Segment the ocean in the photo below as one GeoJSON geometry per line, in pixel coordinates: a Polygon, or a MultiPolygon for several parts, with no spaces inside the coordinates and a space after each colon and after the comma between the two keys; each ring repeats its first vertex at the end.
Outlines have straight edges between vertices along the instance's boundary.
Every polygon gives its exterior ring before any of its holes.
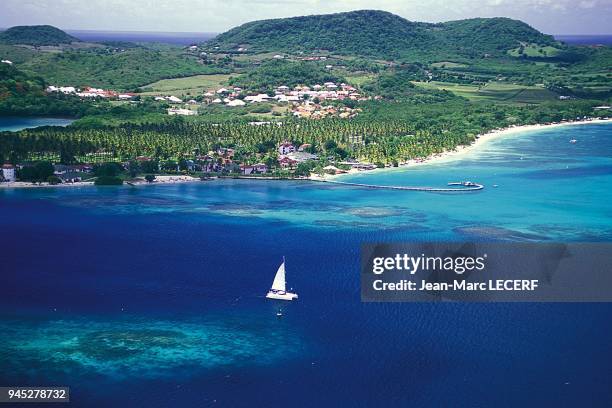
{"type": "Polygon", "coordinates": [[[17,131],[29,128],[34,128],[44,126],[67,126],[74,121],[74,119],[64,118],[42,117],[0,117],[0,131],[17,131]]]}
{"type": "Polygon", "coordinates": [[[593,124],[532,131],[493,140],[477,147],[456,161],[346,176],[343,180],[393,185],[445,185],[448,181],[469,180],[486,184],[481,192],[458,194],[373,190],[302,181],[221,180],[163,186],[0,189],[0,270],[0,384],[70,386],[73,406],[337,406],[593,406],[609,406],[612,396],[609,384],[612,333],[610,304],[464,304],[454,303],[368,304],[360,302],[359,259],[360,243],[400,241],[612,241],[612,124],[593,124]],[[299,301],[281,304],[263,298],[284,255],[288,283],[299,295],[299,301]],[[284,317],[275,316],[280,306],[284,317]]]}
{"type": "Polygon", "coordinates": [[[559,41],[562,41],[568,44],[573,45],[604,45],[608,46],[612,45],[612,35],[555,35],[554,38],[559,41]]]}
{"type": "Polygon", "coordinates": [[[201,33],[189,32],[156,32],[134,31],[108,31],[86,30],[66,30],[67,33],[83,41],[90,42],[125,41],[132,42],[151,42],[164,43],[183,46],[201,43],[212,38],[218,34],[205,32],[201,33]]]}

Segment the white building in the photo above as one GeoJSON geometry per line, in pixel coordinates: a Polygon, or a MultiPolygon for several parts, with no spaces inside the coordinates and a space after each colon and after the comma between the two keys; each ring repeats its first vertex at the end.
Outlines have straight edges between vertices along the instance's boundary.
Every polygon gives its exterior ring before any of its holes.
{"type": "Polygon", "coordinates": [[[281,144],[278,149],[278,153],[281,155],[286,155],[290,153],[295,151],[295,147],[291,143],[287,142],[285,142],[281,144]]]}
{"type": "Polygon", "coordinates": [[[181,115],[186,116],[197,115],[197,112],[189,109],[175,108],[168,108],[167,111],[168,115],[181,115]]]}
{"type": "Polygon", "coordinates": [[[2,174],[4,178],[5,181],[12,182],[16,181],[16,167],[11,164],[4,164],[2,167],[2,174]]]}
{"type": "Polygon", "coordinates": [[[179,98],[174,96],[170,96],[166,98],[166,100],[172,103],[180,103],[183,101],[179,98]]]}
{"type": "Polygon", "coordinates": [[[236,100],[232,100],[227,103],[227,106],[233,107],[237,107],[244,106],[247,104],[245,102],[239,99],[234,99],[236,100]]]}
{"type": "Polygon", "coordinates": [[[9,60],[1,60],[1,62],[6,64],[11,65],[13,64],[13,62],[9,60]]]}

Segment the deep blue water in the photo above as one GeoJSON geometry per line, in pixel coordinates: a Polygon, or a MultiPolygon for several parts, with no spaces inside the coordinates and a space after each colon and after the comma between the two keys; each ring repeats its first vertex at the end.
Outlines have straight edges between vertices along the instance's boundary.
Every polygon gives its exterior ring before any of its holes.
{"type": "Polygon", "coordinates": [[[609,323],[611,304],[362,304],[359,295],[359,245],[363,242],[415,240],[523,240],[611,241],[612,222],[610,201],[612,125],[590,125],[554,129],[499,139],[479,147],[461,160],[438,165],[349,176],[350,180],[409,185],[437,185],[468,178],[488,185],[481,193],[453,195],[357,189],[306,182],[223,181],[167,186],[0,190],[0,280],[0,385],[70,385],[74,406],[279,406],[494,406],[609,406],[612,399],[610,386],[612,327],[609,323]],[[275,315],[278,305],[263,299],[283,254],[287,258],[288,282],[300,295],[299,301],[283,305],[285,316],[279,320],[275,315]]]}
{"type": "Polygon", "coordinates": [[[555,39],[566,43],[572,45],[605,45],[609,46],[612,45],[612,35],[554,35],[555,39]]]}
{"type": "Polygon", "coordinates": [[[0,131],[17,131],[28,128],[33,128],[43,126],[66,126],[74,121],[74,119],[62,118],[40,117],[0,117],[0,131]]]}
{"type": "Polygon", "coordinates": [[[70,34],[83,41],[92,42],[120,41],[137,42],[153,42],[180,45],[190,45],[204,42],[214,37],[216,33],[171,32],[154,32],[132,31],[107,31],[85,30],[65,30],[70,34]]]}

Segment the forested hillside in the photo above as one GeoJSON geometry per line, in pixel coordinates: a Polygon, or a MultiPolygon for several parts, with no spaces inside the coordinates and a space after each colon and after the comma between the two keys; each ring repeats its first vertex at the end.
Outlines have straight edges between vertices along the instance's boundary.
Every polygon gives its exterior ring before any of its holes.
{"type": "Polygon", "coordinates": [[[553,38],[543,34],[522,22],[506,18],[497,18],[485,19],[481,18],[436,24],[412,22],[388,12],[369,10],[352,12],[257,21],[248,23],[230,30],[220,35],[211,41],[210,45],[229,50],[241,47],[253,51],[313,52],[323,50],[346,55],[359,55],[387,59],[402,59],[409,60],[481,56],[485,54],[494,55],[501,55],[525,42],[546,45],[556,44],[553,38]]]}
{"type": "Polygon", "coordinates": [[[18,26],[12,27],[0,33],[0,42],[8,44],[20,44],[36,46],[66,44],[80,40],[55,27],[47,25],[37,25],[35,26],[18,26]]]}

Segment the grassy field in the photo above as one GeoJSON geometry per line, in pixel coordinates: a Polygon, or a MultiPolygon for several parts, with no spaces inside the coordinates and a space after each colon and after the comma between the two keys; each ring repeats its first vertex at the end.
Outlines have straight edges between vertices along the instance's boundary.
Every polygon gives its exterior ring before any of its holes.
{"type": "Polygon", "coordinates": [[[500,82],[491,82],[482,86],[467,84],[459,84],[433,81],[431,82],[414,82],[415,85],[428,89],[448,90],[458,95],[474,101],[484,101],[514,103],[524,104],[525,103],[539,103],[559,99],[556,94],[542,87],[519,85],[500,82]]]}
{"type": "MultiPolygon", "coordinates": [[[[542,46],[535,44],[528,44],[523,47],[523,55],[530,57],[553,57],[557,56],[560,52],[560,50],[554,47],[550,46],[542,46]]],[[[520,52],[521,46],[516,48],[508,51],[508,54],[514,57],[518,57],[521,55],[520,52]]]]}
{"type": "Polygon", "coordinates": [[[465,64],[448,61],[442,61],[440,62],[432,63],[431,65],[432,67],[441,68],[464,68],[469,66],[465,64]]]}
{"type": "Polygon", "coordinates": [[[181,78],[167,79],[158,81],[148,85],[141,87],[142,91],[142,95],[157,95],[162,94],[166,95],[183,96],[191,95],[193,96],[204,93],[208,91],[213,91],[225,85],[226,87],[230,74],[212,74],[210,75],[198,75],[181,78]]]}
{"type": "Polygon", "coordinates": [[[348,83],[354,86],[358,87],[365,83],[370,81],[376,77],[376,75],[375,74],[365,73],[359,73],[357,74],[350,74],[344,75],[344,77],[348,83]]]}

